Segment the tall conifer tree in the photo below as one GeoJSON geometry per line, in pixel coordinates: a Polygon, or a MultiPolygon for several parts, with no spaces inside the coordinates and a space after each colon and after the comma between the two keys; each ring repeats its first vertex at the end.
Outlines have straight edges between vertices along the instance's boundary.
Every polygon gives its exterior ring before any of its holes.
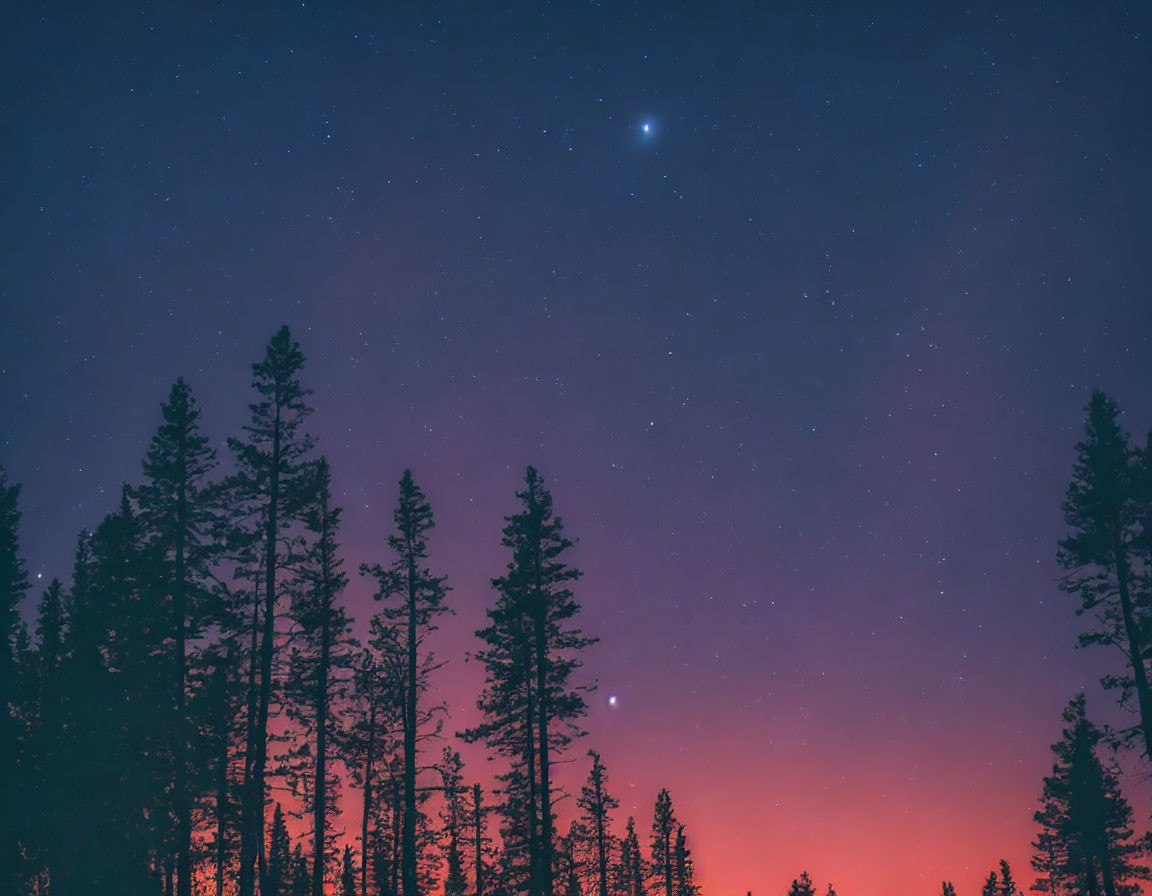
{"type": "Polygon", "coordinates": [[[1139,861],[1148,851],[1147,842],[1133,839],[1132,810],[1120,792],[1116,775],[1102,764],[1095,751],[1104,734],[1086,716],[1084,694],[1079,694],[1070,702],[1063,715],[1065,726],[1062,740],[1052,746],[1056,759],[1052,774],[1044,779],[1041,807],[1034,816],[1041,829],[1034,846],[1033,868],[1042,875],[1037,884],[1039,890],[1086,893],[1090,896],[1117,896],[1134,892],[1136,882],[1152,879],[1149,869],[1139,861]]]}
{"type": "Polygon", "coordinates": [[[551,765],[580,731],[577,723],[587,710],[581,691],[571,684],[571,674],[581,666],[580,651],[595,642],[571,624],[580,609],[569,587],[582,573],[566,563],[565,553],[574,543],[564,535],[561,517],[553,515],[552,498],[535,468],[527,467],[523,489],[517,492],[521,511],[505,518],[502,544],[513,552],[505,575],[492,581],[500,597],[488,612],[490,625],[477,633],[486,646],[476,655],[486,666],[487,682],[478,704],[485,717],[484,723],[464,733],[467,740],[485,739],[491,749],[512,759],[512,769],[504,778],[506,803],[505,811],[513,841],[526,844],[528,896],[552,894],[554,864],[551,765]]]}
{"type": "Polygon", "coordinates": [[[262,565],[262,614],[254,619],[253,639],[258,636],[258,661],[254,665],[254,691],[247,731],[240,839],[239,896],[254,896],[256,867],[265,868],[264,821],[268,751],[268,719],[273,696],[273,674],[277,640],[276,619],[281,589],[278,573],[292,557],[296,543],[286,538],[309,504],[315,479],[308,459],[314,443],[302,426],[312,410],[307,401],[310,392],[300,384],[299,375],[305,359],[286,325],[272,337],[263,360],[253,365],[253,385],[258,397],[250,406],[250,419],[243,438],[229,438],[238,470],[231,483],[237,511],[255,528],[251,533],[260,546],[256,554],[262,565]]]}
{"type": "Polygon", "coordinates": [[[596,865],[595,872],[598,896],[609,896],[609,871],[612,850],[611,811],[619,807],[619,801],[608,792],[606,773],[599,754],[591,749],[588,754],[593,761],[588,779],[581,791],[577,804],[583,813],[582,820],[591,840],[596,865]]]}
{"type": "Polygon", "coordinates": [[[1108,396],[1096,390],[1087,407],[1086,436],[1076,447],[1076,461],[1062,510],[1071,533],[1059,543],[1058,561],[1069,573],[1062,583],[1062,589],[1081,598],[1077,614],[1089,614],[1096,624],[1080,636],[1080,646],[1098,644],[1117,648],[1126,659],[1124,673],[1105,677],[1104,687],[1119,689],[1122,705],[1136,697],[1137,724],[1131,734],[1138,738],[1143,753],[1152,761],[1152,695],[1147,668],[1148,622],[1140,610],[1147,597],[1140,590],[1148,575],[1147,546],[1139,521],[1146,512],[1148,485],[1139,473],[1128,439],[1119,424],[1119,408],[1108,396]]]}
{"type": "Polygon", "coordinates": [[[287,713],[293,724],[294,747],[289,757],[289,780],[311,810],[313,830],[311,896],[323,896],[325,875],[331,847],[326,835],[337,804],[337,781],[332,774],[334,743],[340,739],[339,725],[354,658],[350,636],[351,621],[337,601],[347,582],[336,539],[342,512],[331,505],[331,478],[327,461],[323,458],[315,465],[311,501],[303,513],[306,527],[314,539],[299,564],[293,590],[291,614],[293,622],[290,671],[285,684],[287,713]]]}
{"type": "MultiPolygon", "coordinates": [[[[19,548],[20,511],[19,506],[20,485],[10,485],[5,470],[0,466],[0,756],[13,757],[17,756],[18,728],[16,721],[17,689],[14,647],[18,624],[18,608],[28,587],[27,573],[19,548]]],[[[20,880],[21,859],[19,846],[22,812],[17,797],[18,791],[15,765],[8,759],[0,761],[0,883],[15,892],[20,880]]]]}
{"type": "Polygon", "coordinates": [[[437,666],[425,643],[428,635],[436,630],[435,618],[450,610],[442,604],[446,589],[443,577],[433,575],[426,565],[428,554],[428,534],[435,524],[431,508],[409,469],[400,479],[399,500],[393,515],[395,530],[386,540],[394,556],[388,565],[362,565],[361,572],[376,577],[379,587],[376,599],[385,602],[378,614],[382,626],[396,633],[396,643],[402,647],[404,659],[403,698],[403,799],[401,841],[401,879],[403,896],[418,896],[419,879],[417,783],[419,743],[427,733],[434,736],[438,728],[427,730],[433,714],[420,701],[429,687],[429,675],[437,666]]]}
{"type": "Polygon", "coordinates": [[[655,805],[651,838],[651,865],[655,885],[664,887],[665,896],[673,896],[675,863],[674,840],[677,824],[669,792],[664,788],[658,795],[655,805]]]}
{"type": "Polygon", "coordinates": [[[211,613],[212,579],[209,567],[216,552],[214,539],[219,518],[210,495],[208,476],[216,465],[216,454],[200,431],[201,412],[186,382],[181,378],[174,383],[161,411],[163,421],[152,439],[144,463],[145,483],[135,492],[142,526],[152,554],[159,598],[164,603],[157,635],[171,646],[171,695],[162,708],[172,714],[167,726],[172,767],[172,806],[175,819],[175,871],[177,896],[192,896],[192,795],[190,791],[189,747],[194,731],[188,715],[189,649],[201,636],[211,613]]]}

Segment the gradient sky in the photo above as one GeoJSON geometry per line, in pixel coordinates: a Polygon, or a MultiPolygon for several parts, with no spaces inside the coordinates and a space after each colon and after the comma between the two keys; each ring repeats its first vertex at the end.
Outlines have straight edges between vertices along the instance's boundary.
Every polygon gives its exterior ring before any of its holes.
{"type": "MultiPolygon", "coordinates": [[[[333,466],[350,565],[379,558],[400,471],[411,465],[439,517],[432,562],[449,575],[458,612],[437,643],[451,663],[439,683],[464,725],[482,676],[462,661],[504,561],[498,528],[527,462],[542,469],[573,537],[586,629],[602,638],[586,662],[600,686],[587,724],[624,806],[647,832],[656,790],[667,786],[687,827],[707,896],[780,895],[803,868],[845,896],[933,894],[946,877],[969,895],[1002,855],[1026,878],[1033,813],[1064,703],[1085,687],[1094,718],[1115,717],[1095,681],[1109,658],[1075,650],[1074,600],[1055,588],[1061,501],[1090,388],[1109,390],[1138,434],[1152,425],[1152,126],[1152,6],[1141,4],[544,3],[539,4],[4,4],[0,38],[0,461],[23,487],[23,549],[33,574],[67,575],[75,532],[114,508],[119,482],[134,481],[171,380],[184,374],[205,408],[205,427],[220,444],[244,422],[251,365],[281,322],[301,340],[317,411],[312,426],[333,466]]],[[[354,578],[346,599],[361,617],[370,611],[370,584],[354,578]]],[[[1147,806],[1149,784],[1124,779],[1133,801],[1147,806]]]]}

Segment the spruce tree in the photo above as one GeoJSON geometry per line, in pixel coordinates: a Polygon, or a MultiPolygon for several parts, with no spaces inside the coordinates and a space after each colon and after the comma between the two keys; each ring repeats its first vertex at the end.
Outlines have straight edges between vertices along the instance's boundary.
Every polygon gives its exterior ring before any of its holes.
{"type": "Polygon", "coordinates": [[[623,896],[645,896],[647,890],[645,868],[634,818],[630,816],[627,820],[625,835],[621,842],[620,856],[616,874],[616,891],[623,896]]]}
{"type": "Polygon", "coordinates": [[[808,872],[804,870],[799,878],[792,881],[788,896],[815,896],[815,889],[808,872]]]}
{"type": "Polygon", "coordinates": [[[419,742],[426,738],[433,713],[421,705],[420,697],[426,692],[435,662],[425,643],[428,635],[436,630],[435,618],[450,610],[442,604],[446,589],[443,577],[434,576],[426,565],[428,554],[428,533],[435,525],[432,510],[409,469],[400,480],[398,503],[393,515],[395,530],[386,541],[394,556],[388,565],[362,565],[361,573],[374,575],[380,587],[375,597],[385,604],[378,614],[382,627],[393,631],[404,651],[403,710],[403,806],[401,849],[401,876],[403,896],[418,896],[419,875],[417,786],[419,742]]]}
{"type": "Polygon", "coordinates": [[[172,385],[167,402],[161,407],[162,423],[151,441],[144,463],[145,482],[135,491],[140,518],[155,564],[153,571],[163,606],[157,634],[171,645],[170,697],[162,706],[172,714],[167,723],[172,770],[172,804],[176,827],[174,839],[177,896],[192,896],[192,795],[190,791],[189,746],[195,732],[188,715],[189,651],[212,614],[213,579],[209,567],[217,551],[213,538],[219,522],[208,477],[216,465],[216,454],[200,431],[201,412],[186,382],[181,377],[172,385]]]}
{"type": "Polygon", "coordinates": [[[999,864],[1000,870],[1000,882],[997,896],[1022,896],[1022,895],[1014,880],[1009,863],[1006,859],[1001,859],[999,864]]]}
{"type": "Polygon", "coordinates": [[[691,858],[691,852],[687,845],[686,837],[683,824],[678,824],[674,848],[674,864],[676,891],[676,896],[697,896],[698,891],[694,879],[694,864],[691,858]]]}
{"type": "Polygon", "coordinates": [[[262,566],[262,615],[254,618],[253,640],[258,640],[258,658],[253,656],[253,694],[250,703],[242,794],[238,896],[254,896],[256,865],[265,873],[264,826],[268,748],[268,719],[273,696],[273,674],[277,640],[276,619],[281,590],[278,573],[292,557],[290,543],[286,548],[285,539],[310,503],[310,490],[315,480],[309,459],[313,443],[302,427],[312,410],[306,401],[311,392],[300,385],[299,376],[305,359],[286,325],[270,341],[263,360],[253,365],[253,385],[258,399],[249,405],[250,419],[243,438],[229,438],[228,443],[235,456],[237,473],[230,482],[234,508],[248,525],[251,538],[260,545],[255,555],[262,566]]]}
{"type": "Polygon", "coordinates": [[[956,896],[956,892],[953,884],[949,881],[942,881],[941,896],[956,896]]]}
{"type": "Polygon", "coordinates": [[[1148,489],[1140,474],[1126,434],[1119,426],[1119,408],[1108,396],[1096,389],[1087,407],[1086,436],[1076,447],[1076,461],[1063,506],[1065,520],[1071,531],[1059,544],[1058,561],[1069,573],[1061,583],[1062,589],[1081,598],[1077,614],[1090,616],[1095,626],[1080,636],[1080,645],[1102,645],[1117,648],[1125,658],[1125,673],[1103,678],[1104,687],[1118,689],[1122,706],[1135,695],[1138,724],[1127,734],[1139,737],[1142,752],[1152,761],[1152,695],[1146,665],[1148,642],[1146,620],[1142,619],[1140,585],[1148,576],[1147,551],[1140,524],[1147,503],[1148,489]]]}
{"type": "Polygon", "coordinates": [[[464,869],[463,846],[465,817],[462,761],[459,753],[445,746],[441,760],[440,767],[444,797],[440,814],[442,845],[441,850],[445,860],[445,874],[443,884],[444,896],[463,896],[467,885],[464,869]]]}
{"type": "Polygon", "coordinates": [[[346,709],[347,725],[344,732],[342,747],[343,762],[352,781],[361,791],[361,832],[360,895],[368,896],[368,877],[373,864],[374,850],[379,839],[372,827],[379,815],[377,800],[381,772],[386,766],[385,757],[393,751],[393,735],[400,722],[401,709],[400,671],[393,657],[385,657],[371,644],[362,649],[354,661],[352,694],[346,709]]]}
{"type": "Polygon", "coordinates": [[[485,896],[485,859],[490,841],[486,834],[486,825],[488,810],[483,801],[483,790],[479,782],[472,785],[468,820],[470,825],[472,845],[474,896],[485,896]]]}
{"type": "Polygon", "coordinates": [[[1120,792],[1116,774],[1103,766],[1095,751],[1104,734],[1086,716],[1084,694],[1078,694],[1065,709],[1063,739],[1052,746],[1056,759],[1052,774],[1044,779],[1041,807],[1034,816],[1041,829],[1034,846],[1033,868],[1042,875],[1036,886],[1042,891],[1081,892],[1096,896],[1115,896],[1139,891],[1138,882],[1152,879],[1147,867],[1137,862],[1149,849],[1145,840],[1133,840],[1132,810],[1120,792]]]}
{"type": "Polygon", "coordinates": [[[351,847],[346,844],[343,853],[342,866],[340,878],[340,896],[356,896],[356,878],[355,869],[351,847]]]}
{"type": "Polygon", "coordinates": [[[488,613],[490,624],[476,634],[486,644],[476,655],[486,665],[486,687],[478,702],[485,721],[463,734],[467,740],[484,739],[491,750],[512,760],[512,768],[503,778],[508,846],[526,856],[528,896],[551,895],[554,858],[551,765],[575,737],[583,734],[577,723],[587,710],[581,691],[571,684],[572,673],[581,666],[580,651],[595,642],[571,624],[580,609],[569,587],[582,573],[565,562],[566,551],[574,544],[564,535],[561,517],[553,516],[552,499],[536,469],[527,467],[524,488],[516,493],[522,510],[505,518],[502,544],[513,553],[505,575],[492,581],[499,597],[488,613]]]}
{"type": "MultiPolygon", "coordinates": [[[[18,748],[18,727],[16,721],[17,687],[14,645],[18,627],[18,608],[27,590],[28,580],[19,545],[20,512],[19,507],[20,485],[9,485],[6,471],[0,466],[0,757],[16,757],[18,748]]],[[[18,799],[16,768],[9,759],[0,760],[0,884],[0,888],[15,892],[20,883],[21,854],[19,844],[22,827],[22,808],[18,799]]]]}
{"type": "Polygon", "coordinates": [[[577,806],[582,810],[583,823],[592,841],[596,865],[597,896],[609,896],[609,868],[612,854],[611,811],[619,807],[619,801],[608,793],[606,775],[599,753],[591,749],[588,754],[593,761],[588,779],[581,791],[577,806]]]}
{"type": "Polygon", "coordinates": [[[286,896],[292,868],[291,842],[281,805],[278,801],[275,806],[269,839],[266,881],[269,896],[286,896]]]}
{"type": "Polygon", "coordinates": [[[996,871],[991,871],[982,888],[982,892],[981,896],[998,896],[1000,888],[999,881],[996,871]]]}
{"type": "Polygon", "coordinates": [[[669,792],[664,788],[658,795],[655,805],[651,838],[651,868],[655,886],[663,886],[665,896],[674,896],[674,869],[675,865],[674,840],[677,824],[669,792]]]}
{"type": "Polygon", "coordinates": [[[326,835],[337,806],[338,780],[332,775],[333,743],[341,737],[339,729],[343,700],[348,692],[354,655],[350,638],[351,621],[337,600],[347,582],[338,553],[337,539],[341,510],[331,506],[331,486],[329,466],[323,458],[314,466],[315,481],[310,489],[311,499],[303,514],[306,528],[314,539],[298,563],[292,589],[290,670],[284,685],[285,703],[291,729],[292,748],[286,758],[288,783],[303,800],[312,817],[312,896],[323,896],[325,875],[331,847],[326,835]]]}

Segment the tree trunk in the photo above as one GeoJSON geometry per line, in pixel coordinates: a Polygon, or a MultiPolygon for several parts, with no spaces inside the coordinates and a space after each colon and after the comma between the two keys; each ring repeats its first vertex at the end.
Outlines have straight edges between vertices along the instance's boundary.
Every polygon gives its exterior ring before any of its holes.
{"type": "Polygon", "coordinates": [[[371,702],[369,708],[368,742],[365,761],[362,814],[361,837],[361,896],[368,896],[367,889],[367,876],[369,861],[369,827],[372,809],[372,780],[375,743],[376,716],[375,693],[370,693],[369,698],[371,702]]]}
{"type": "MultiPolygon", "coordinates": [[[[328,691],[328,680],[330,656],[330,596],[326,573],[324,573],[324,597],[325,603],[321,634],[321,654],[317,688],[317,741],[315,763],[314,806],[314,847],[312,885],[312,896],[324,896],[325,830],[327,789],[326,774],[328,691]]],[[[321,556],[322,567],[326,570],[329,558],[321,556]]],[[[321,537],[326,538],[326,531],[321,537]]]]}
{"type": "Polygon", "coordinates": [[[540,856],[540,892],[545,896],[553,896],[553,839],[550,783],[548,683],[547,626],[547,604],[542,582],[542,563],[538,533],[534,554],[535,590],[535,658],[539,732],[538,741],[540,772],[540,815],[541,833],[540,856]]]}
{"type": "Polygon", "coordinates": [[[1100,896],[1100,891],[1095,868],[1091,856],[1084,858],[1084,871],[1085,881],[1088,891],[1088,896],[1100,896]]]}
{"type": "Polygon", "coordinates": [[[415,789],[416,767],[417,679],[418,672],[417,657],[417,571],[410,538],[407,544],[407,582],[408,586],[407,605],[408,614],[407,635],[407,671],[405,689],[404,759],[403,780],[404,790],[403,819],[402,872],[403,896],[418,896],[416,844],[416,794],[415,789]]]}
{"type": "Polygon", "coordinates": [[[1132,668],[1134,684],[1137,695],[1146,758],[1152,761],[1152,692],[1150,692],[1144,661],[1139,625],[1134,615],[1129,583],[1129,570],[1127,553],[1118,535],[1114,540],[1113,548],[1115,556],[1118,591],[1128,645],[1128,652],[1132,668]]]}
{"type": "Polygon", "coordinates": [[[254,802],[251,791],[254,785],[254,770],[256,754],[256,722],[259,704],[258,689],[258,644],[260,599],[259,594],[259,577],[254,582],[254,596],[249,659],[244,775],[241,786],[240,861],[238,880],[238,896],[253,896],[255,889],[254,870],[255,860],[255,843],[252,833],[254,826],[254,802]]]}
{"type": "Polygon", "coordinates": [[[599,873],[599,896],[608,896],[608,886],[607,879],[608,871],[607,852],[604,825],[604,811],[602,785],[598,779],[596,795],[596,831],[599,873]]]}
{"type": "Polygon", "coordinates": [[[188,727],[186,723],[186,626],[187,606],[185,558],[185,529],[188,523],[187,493],[186,488],[187,472],[185,430],[182,426],[179,437],[178,452],[180,471],[177,499],[177,521],[174,566],[175,579],[174,598],[175,638],[175,688],[177,723],[174,750],[175,771],[173,800],[177,826],[176,839],[178,896],[192,896],[191,868],[191,811],[187,781],[187,741],[188,727]]]}
{"type": "Polygon", "coordinates": [[[1100,862],[1101,874],[1105,896],[1117,896],[1116,888],[1112,871],[1111,862],[1109,856],[1105,853],[1099,857],[1100,862]]]}
{"type": "Polygon", "coordinates": [[[484,896],[483,883],[483,821],[481,799],[478,783],[473,790],[475,838],[475,896],[484,896]]]}

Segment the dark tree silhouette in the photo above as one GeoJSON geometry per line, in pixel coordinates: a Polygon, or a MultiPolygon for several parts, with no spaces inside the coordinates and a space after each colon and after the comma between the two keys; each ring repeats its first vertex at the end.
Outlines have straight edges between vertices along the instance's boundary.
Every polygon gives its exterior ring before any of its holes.
{"type": "Polygon", "coordinates": [[[471,832],[473,867],[474,896],[485,896],[485,857],[488,853],[490,840],[486,834],[486,826],[488,810],[483,801],[483,789],[479,783],[474,783],[471,789],[471,800],[468,810],[468,821],[471,832]]]}
{"type": "Polygon", "coordinates": [[[440,814],[442,846],[441,850],[445,861],[445,870],[443,886],[445,896],[463,896],[467,886],[463,862],[463,842],[465,838],[465,813],[464,798],[466,793],[463,783],[463,764],[459,753],[445,746],[439,767],[442,780],[443,802],[440,814]]]}
{"type": "Polygon", "coordinates": [[[352,694],[346,710],[349,723],[346,730],[342,751],[345,765],[353,782],[361,791],[361,831],[360,896],[368,896],[368,881],[370,869],[374,866],[373,853],[380,841],[379,833],[371,827],[378,819],[377,793],[380,786],[380,775],[386,764],[385,757],[393,752],[392,740],[401,714],[400,687],[403,668],[396,655],[382,655],[371,645],[360,652],[355,665],[352,694]]]}
{"type": "Polygon", "coordinates": [[[587,782],[583,787],[578,802],[584,825],[592,842],[596,866],[597,896],[609,896],[609,870],[612,852],[611,811],[619,807],[619,801],[608,793],[606,774],[598,752],[590,750],[588,755],[592,758],[592,765],[587,782]]]}
{"type": "MultiPolygon", "coordinates": [[[[18,624],[18,608],[28,587],[28,579],[19,547],[20,510],[19,505],[20,485],[10,485],[5,470],[0,466],[0,756],[13,757],[17,756],[19,735],[16,717],[17,695],[17,668],[14,655],[14,647],[18,624]]],[[[15,893],[21,882],[21,860],[20,843],[23,825],[16,766],[11,761],[0,761],[0,884],[15,893]]]]}
{"type": "Polygon", "coordinates": [[[220,521],[207,478],[216,465],[216,456],[200,429],[201,412],[185,380],[178,378],[161,410],[163,422],[153,437],[144,462],[145,483],[136,491],[140,520],[152,557],[162,616],[158,632],[171,646],[171,695],[164,708],[173,714],[167,725],[172,766],[172,805],[175,818],[174,846],[177,896],[192,896],[192,800],[188,751],[194,732],[188,714],[188,646],[201,636],[205,625],[212,617],[213,580],[208,567],[218,551],[213,538],[220,521]]]}
{"type": "Polygon", "coordinates": [[[998,896],[1000,889],[999,880],[996,871],[992,871],[984,882],[980,896],[998,896]]]}
{"type": "Polygon", "coordinates": [[[477,704],[486,718],[481,725],[464,733],[467,740],[485,739],[491,750],[512,760],[512,770],[503,778],[508,849],[527,852],[527,888],[530,896],[551,895],[554,864],[551,765],[575,736],[582,734],[576,723],[586,712],[585,700],[569,679],[580,666],[579,652],[595,641],[570,624],[580,609],[569,587],[582,573],[564,563],[564,553],[574,544],[564,535],[561,517],[553,516],[552,499],[535,468],[527,467],[524,489],[517,492],[521,512],[505,518],[502,544],[513,552],[505,575],[492,581],[500,597],[488,612],[490,624],[476,634],[486,645],[477,655],[487,669],[486,687],[477,704]]]}
{"type": "Polygon", "coordinates": [[[788,896],[815,896],[815,889],[808,872],[804,870],[799,878],[792,881],[788,896]]]}
{"type": "Polygon", "coordinates": [[[355,869],[351,847],[345,844],[342,861],[342,866],[340,878],[340,896],[356,896],[356,878],[355,869]]]}
{"type": "Polygon", "coordinates": [[[276,614],[280,592],[278,574],[290,552],[283,538],[308,505],[314,478],[308,458],[313,441],[301,428],[311,409],[306,400],[310,392],[301,386],[299,377],[305,358],[285,325],[273,337],[261,362],[253,365],[253,387],[259,396],[250,406],[250,419],[243,438],[229,438],[228,443],[235,455],[238,472],[231,482],[237,512],[256,528],[251,530],[252,540],[261,542],[259,557],[263,566],[263,618],[254,617],[253,640],[259,635],[258,666],[254,661],[254,693],[249,707],[240,836],[239,896],[254,896],[256,866],[265,872],[264,827],[269,712],[273,694],[273,673],[276,648],[276,614]]]}
{"type": "Polygon", "coordinates": [[[327,835],[337,807],[338,782],[332,774],[333,743],[340,739],[340,709],[349,686],[354,656],[350,637],[351,621],[337,600],[347,583],[336,541],[340,523],[341,509],[331,506],[331,484],[328,463],[323,458],[314,465],[315,481],[310,490],[312,499],[302,514],[307,530],[314,539],[298,563],[292,588],[290,669],[284,685],[286,712],[293,727],[290,736],[294,743],[286,757],[288,783],[311,811],[312,828],[312,896],[323,896],[325,876],[329,861],[336,858],[327,835]]]}
{"type": "Polygon", "coordinates": [[[1009,863],[1006,859],[1001,859],[999,864],[1000,872],[1000,882],[997,896],[1022,896],[1020,891],[1014,880],[1009,863]]]}
{"type": "Polygon", "coordinates": [[[673,853],[676,891],[677,896],[697,896],[698,890],[694,880],[694,864],[691,858],[691,852],[688,848],[683,824],[678,824],[673,853]]]}
{"type": "MultiPolygon", "coordinates": [[[[434,576],[425,564],[428,556],[428,533],[435,525],[432,510],[409,469],[401,477],[399,500],[393,516],[396,531],[386,540],[395,557],[389,565],[363,565],[360,572],[374,575],[380,587],[375,598],[386,603],[377,615],[383,627],[393,630],[404,650],[405,668],[403,683],[403,813],[401,837],[401,876],[403,896],[419,896],[419,860],[417,852],[417,776],[418,744],[431,717],[420,704],[429,684],[429,674],[436,666],[425,646],[427,636],[436,630],[435,617],[450,610],[442,604],[446,589],[443,577],[434,576]]],[[[431,736],[439,734],[437,725],[431,736]]]]}
{"type": "Polygon", "coordinates": [[[647,891],[645,867],[638,836],[636,831],[634,818],[630,816],[627,820],[625,835],[621,842],[620,857],[616,873],[616,891],[623,896],[645,896],[647,891]]]}
{"type": "Polygon", "coordinates": [[[941,896],[956,896],[956,892],[953,884],[949,881],[943,881],[941,889],[941,896]]]}
{"type": "Polygon", "coordinates": [[[1056,759],[1052,775],[1045,778],[1041,806],[1034,816],[1041,829],[1034,844],[1033,868],[1042,876],[1035,887],[1043,892],[1075,892],[1098,896],[1119,896],[1139,892],[1139,881],[1152,879],[1147,867],[1136,861],[1148,852],[1146,840],[1133,840],[1131,808],[1121,794],[1116,775],[1102,765],[1095,751],[1104,734],[1086,716],[1084,694],[1079,694],[1069,704],[1062,715],[1065,723],[1062,740],[1052,746],[1056,759]]]}
{"type": "Polygon", "coordinates": [[[1096,625],[1080,636],[1080,646],[1098,644],[1117,648],[1126,659],[1125,673],[1103,678],[1104,687],[1119,690],[1121,705],[1128,704],[1135,693],[1138,723],[1127,735],[1140,738],[1142,753],[1152,761],[1152,698],[1146,666],[1147,622],[1142,616],[1141,604],[1145,596],[1137,592],[1148,575],[1146,541],[1142,536],[1141,517],[1146,511],[1147,492],[1128,444],[1128,436],[1119,428],[1117,403],[1096,389],[1087,407],[1086,436],[1076,447],[1076,462],[1062,509],[1071,533],[1059,543],[1058,562],[1069,571],[1060,586],[1082,600],[1077,615],[1090,614],[1096,625]]]}
{"type": "Polygon", "coordinates": [[[651,837],[651,868],[655,887],[663,886],[666,896],[673,896],[675,863],[674,840],[677,824],[669,792],[665,788],[658,794],[655,805],[651,837]]]}
{"type": "Polygon", "coordinates": [[[278,801],[275,806],[269,839],[266,881],[269,896],[285,896],[292,871],[291,841],[281,805],[278,801]]]}

